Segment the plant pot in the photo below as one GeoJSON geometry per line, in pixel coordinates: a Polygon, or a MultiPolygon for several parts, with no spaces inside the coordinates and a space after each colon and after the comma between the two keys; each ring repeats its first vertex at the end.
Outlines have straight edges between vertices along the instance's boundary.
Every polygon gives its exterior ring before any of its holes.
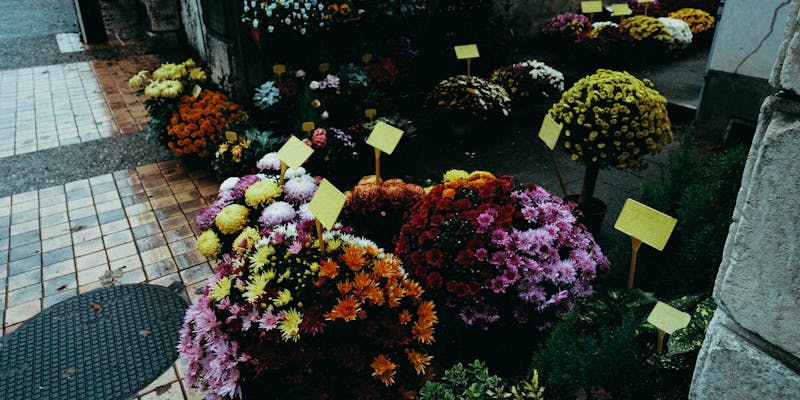
{"type": "Polygon", "coordinates": [[[587,229],[595,238],[598,237],[602,229],[602,224],[607,211],[607,205],[600,199],[592,197],[589,207],[587,209],[583,209],[580,205],[580,195],[578,194],[567,195],[565,199],[576,203],[582,215],[578,217],[578,221],[584,225],[587,229]]]}
{"type": "Polygon", "coordinates": [[[259,28],[251,27],[250,30],[251,39],[256,46],[260,49],[261,47],[261,32],[259,28]]]}

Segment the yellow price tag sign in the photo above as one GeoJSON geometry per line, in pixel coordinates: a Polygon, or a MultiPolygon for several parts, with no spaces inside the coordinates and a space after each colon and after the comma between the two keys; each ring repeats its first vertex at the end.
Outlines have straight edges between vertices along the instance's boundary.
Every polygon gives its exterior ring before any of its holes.
{"type": "Polygon", "coordinates": [[[238,134],[235,132],[231,131],[227,131],[225,134],[227,142],[232,143],[237,141],[238,139],[238,134]]]}
{"type": "Polygon", "coordinates": [[[683,312],[659,300],[647,318],[647,322],[653,325],[657,328],[671,335],[676,331],[685,328],[689,323],[692,317],[687,313],[683,312]]]}
{"type": "Polygon", "coordinates": [[[539,133],[539,137],[546,145],[550,150],[554,150],[563,129],[563,126],[557,122],[551,117],[549,115],[545,115],[539,133]]]}
{"type": "Polygon", "coordinates": [[[612,11],[612,16],[626,16],[632,14],[632,11],[627,3],[621,3],[619,4],[613,4],[611,5],[612,11]]]}
{"type": "Polygon", "coordinates": [[[191,95],[194,99],[197,99],[201,93],[202,92],[202,88],[198,85],[194,85],[191,95]]]}
{"type": "Polygon", "coordinates": [[[663,250],[675,227],[677,219],[629,198],[626,201],[615,223],[614,228],[639,240],[660,251],[663,250]]]}
{"type": "Polygon", "coordinates": [[[291,136],[289,139],[281,148],[277,153],[279,160],[284,163],[290,168],[295,169],[299,168],[310,156],[314,151],[311,147],[307,145],[295,136],[291,136]]]}
{"type": "Polygon", "coordinates": [[[362,57],[361,59],[363,63],[370,63],[373,58],[373,54],[371,53],[365,53],[362,57]]]}
{"type": "Polygon", "coordinates": [[[464,45],[454,46],[454,48],[457,59],[468,59],[479,58],[480,56],[477,45],[475,44],[468,44],[464,45]]]}
{"type": "Polygon", "coordinates": [[[368,108],[370,109],[365,109],[364,114],[366,118],[373,119],[377,114],[377,110],[373,108],[368,108]]]}
{"type": "Polygon", "coordinates": [[[347,197],[326,179],[322,179],[316,192],[309,203],[309,210],[320,223],[327,229],[331,229],[335,224],[344,205],[347,197]]]}
{"type": "Polygon", "coordinates": [[[280,75],[286,72],[286,65],[282,64],[275,64],[273,67],[273,72],[278,75],[280,75]]]}
{"type": "Polygon", "coordinates": [[[321,63],[319,66],[319,71],[323,73],[325,73],[329,71],[330,69],[330,63],[321,63]]]}
{"type": "Polygon", "coordinates": [[[639,5],[640,4],[647,3],[651,3],[654,1],[652,0],[638,0],[639,5]]]}
{"type": "Polygon", "coordinates": [[[602,1],[582,1],[581,4],[581,9],[582,13],[586,13],[590,14],[595,13],[599,13],[603,11],[602,1]]]}
{"type": "Polygon", "coordinates": [[[375,127],[367,139],[366,143],[388,154],[392,154],[403,135],[403,131],[393,126],[380,121],[376,123],[375,127]]]}
{"type": "Polygon", "coordinates": [[[301,127],[304,132],[309,132],[313,131],[316,127],[314,122],[306,122],[302,123],[301,127]]]}

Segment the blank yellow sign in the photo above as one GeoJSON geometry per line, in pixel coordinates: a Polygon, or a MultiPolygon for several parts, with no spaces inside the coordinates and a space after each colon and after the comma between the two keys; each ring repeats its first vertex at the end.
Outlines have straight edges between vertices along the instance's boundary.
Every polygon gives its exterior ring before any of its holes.
{"type": "Polygon", "coordinates": [[[453,47],[455,51],[457,59],[466,59],[479,58],[480,56],[477,45],[475,44],[470,44],[466,45],[461,45],[453,47]]]}
{"type": "Polygon", "coordinates": [[[372,60],[373,56],[372,53],[364,53],[366,54],[362,55],[362,62],[364,63],[368,63],[372,60]]]}
{"type": "Polygon", "coordinates": [[[286,71],[286,65],[282,64],[277,64],[273,66],[273,71],[274,73],[279,75],[285,73],[286,71]]]}
{"type": "Polygon", "coordinates": [[[324,73],[330,70],[330,64],[328,63],[321,63],[319,66],[319,71],[324,73]]]}
{"type": "Polygon", "coordinates": [[[632,11],[627,3],[623,3],[619,4],[613,4],[611,5],[612,9],[612,15],[615,16],[624,16],[632,14],[632,11]]]}
{"type": "Polygon", "coordinates": [[[539,133],[539,137],[547,146],[550,150],[554,150],[559,138],[563,128],[563,126],[555,121],[553,118],[546,114],[543,120],[539,133]]]}
{"type": "Polygon", "coordinates": [[[642,4],[643,3],[650,3],[654,1],[652,0],[638,0],[638,3],[642,4]]]}
{"type": "Polygon", "coordinates": [[[341,211],[345,203],[346,199],[345,195],[326,179],[323,179],[320,184],[315,194],[312,198],[309,204],[309,210],[320,223],[327,229],[331,229],[336,222],[341,211]]]}
{"type": "Polygon", "coordinates": [[[375,118],[375,117],[377,114],[377,110],[373,108],[368,108],[370,109],[365,109],[364,114],[366,118],[371,118],[369,119],[375,118]]]}
{"type": "Polygon", "coordinates": [[[663,250],[677,222],[676,219],[629,198],[626,201],[614,225],[615,229],[636,238],[660,251],[663,250]]]}
{"type": "Polygon", "coordinates": [[[367,139],[366,143],[388,154],[392,154],[400,140],[404,132],[397,128],[380,121],[376,123],[375,127],[367,139]]]}
{"type": "Polygon", "coordinates": [[[582,13],[597,13],[602,12],[602,1],[584,1],[582,2],[581,3],[581,7],[582,13]]]}
{"type": "Polygon", "coordinates": [[[296,137],[292,136],[281,148],[277,153],[278,158],[290,168],[295,169],[300,167],[314,151],[311,147],[307,145],[296,137]]]}
{"type": "Polygon", "coordinates": [[[232,143],[237,141],[238,140],[238,136],[236,132],[231,131],[227,131],[225,134],[227,142],[228,142],[232,143]]]}
{"type": "Polygon", "coordinates": [[[303,123],[302,123],[301,127],[304,132],[310,132],[314,130],[315,128],[315,123],[313,122],[305,122],[303,123]]]}
{"type": "Polygon", "coordinates": [[[685,328],[689,324],[691,317],[689,314],[676,309],[665,303],[659,301],[653,309],[647,318],[647,322],[670,335],[676,331],[685,328]]]}
{"type": "Polygon", "coordinates": [[[197,99],[200,94],[201,94],[202,90],[201,86],[195,85],[192,91],[192,94],[191,94],[194,99],[197,99]]]}

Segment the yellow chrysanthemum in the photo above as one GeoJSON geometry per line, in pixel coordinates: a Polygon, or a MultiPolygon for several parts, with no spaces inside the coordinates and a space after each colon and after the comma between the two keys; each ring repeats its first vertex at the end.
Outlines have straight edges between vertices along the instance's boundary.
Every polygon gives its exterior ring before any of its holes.
{"type": "Polygon", "coordinates": [[[160,82],[156,81],[152,81],[145,87],[144,91],[144,95],[148,98],[156,98],[160,97],[161,93],[161,89],[160,82]]]}
{"type": "Polygon", "coordinates": [[[251,185],[245,192],[245,203],[251,207],[256,208],[270,203],[282,193],[282,189],[277,182],[270,180],[264,180],[251,185]]]}
{"type": "Polygon", "coordinates": [[[280,321],[278,327],[281,332],[281,336],[284,341],[296,341],[300,338],[299,329],[299,325],[302,323],[303,317],[302,313],[293,308],[284,312],[284,319],[280,321]]]}
{"type": "Polygon", "coordinates": [[[261,268],[270,263],[272,257],[275,253],[275,249],[271,246],[260,246],[256,251],[250,258],[250,262],[251,262],[254,268],[261,268]]]}
{"type": "Polygon", "coordinates": [[[219,238],[213,230],[206,230],[200,234],[197,240],[198,249],[205,257],[210,258],[214,258],[218,255],[222,248],[219,238]]]}
{"type": "Polygon", "coordinates": [[[148,71],[144,70],[141,71],[140,71],[135,75],[129,79],[128,83],[130,88],[133,89],[137,89],[143,86],[145,81],[147,78],[148,71]]]}
{"type": "Polygon", "coordinates": [[[226,235],[230,235],[238,233],[245,226],[248,221],[249,209],[242,205],[236,204],[232,204],[223,208],[219,213],[215,219],[215,223],[220,232],[226,235]]]}
{"type": "Polygon", "coordinates": [[[159,80],[174,80],[181,79],[186,73],[186,68],[183,64],[165,63],[155,70],[152,75],[154,79],[159,80]]]}
{"type": "Polygon", "coordinates": [[[443,177],[443,183],[447,183],[456,181],[460,179],[466,179],[469,177],[469,173],[466,171],[458,169],[453,169],[446,171],[443,177]]]}
{"type": "Polygon", "coordinates": [[[270,280],[266,274],[256,274],[252,276],[252,281],[249,281],[243,293],[243,297],[249,302],[252,303],[256,301],[265,293],[265,289],[270,280]]]}
{"type": "Polygon", "coordinates": [[[197,66],[195,60],[194,62],[193,58],[190,58],[185,61],[181,64],[186,68],[194,68],[197,66]]]}
{"type": "Polygon", "coordinates": [[[259,241],[261,237],[257,229],[250,227],[245,227],[242,231],[232,243],[232,251],[239,253],[248,253],[253,247],[255,243],[259,241]]]}
{"type": "Polygon", "coordinates": [[[684,8],[668,14],[668,18],[680,19],[688,24],[692,33],[695,34],[708,30],[714,27],[715,19],[712,15],[700,9],[688,8],[684,8]]]}
{"type": "Polygon", "coordinates": [[[202,69],[198,68],[193,68],[189,70],[189,78],[192,80],[200,82],[204,82],[208,79],[206,74],[202,69]]]}
{"type": "Polygon", "coordinates": [[[287,288],[283,290],[279,291],[275,297],[271,299],[272,303],[277,307],[281,307],[286,305],[293,300],[291,293],[287,288]]]}
{"type": "Polygon", "coordinates": [[[160,97],[169,98],[175,98],[181,95],[183,91],[183,86],[180,81],[174,80],[167,80],[160,82],[160,97]]]}
{"type": "Polygon", "coordinates": [[[209,299],[213,301],[220,301],[230,294],[231,285],[231,281],[229,277],[226,276],[221,278],[218,282],[213,285],[212,286],[209,292],[209,299]]]}

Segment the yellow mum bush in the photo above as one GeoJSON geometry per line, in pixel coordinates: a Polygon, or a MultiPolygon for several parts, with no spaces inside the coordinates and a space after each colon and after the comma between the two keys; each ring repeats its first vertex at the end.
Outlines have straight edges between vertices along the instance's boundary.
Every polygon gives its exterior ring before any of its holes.
{"type": "Polygon", "coordinates": [[[249,210],[246,206],[238,204],[232,204],[223,208],[215,218],[215,223],[217,227],[222,234],[229,235],[235,234],[241,231],[246,223],[248,222],[249,210]]]}
{"type": "Polygon", "coordinates": [[[197,242],[198,248],[202,255],[208,258],[215,258],[220,252],[222,248],[222,245],[219,238],[213,230],[206,230],[199,235],[197,242]]]}
{"type": "Polygon", "coordinates": [[[647,40],[654,40],[662,42],[666,42],[670,40],[670,36],[669,32],[664,24],[656,18],[642,15],[628,17],[623,19],[619,26],[620,29],[629,33],[631,37],[638,41],[647,40]]]}
{"type": "Polygon", "coordinates": [[[692,33],[695,34],[709,30],[713,28],[715,24],[715,18],[710,14],[700,9],[688,8],[684,8],[668,14],[668,17],[682,20],[688,24],[692,33]]]}
{"type": "Polygon", "coordinates": [[[643,165],[643,154],[655,154],[672,141],[672,133],[666,107],[666,99],[657,92],[649,80],[639,80],[627,72],[599,69],[595,74],[587,76],[575,83],[549,111],[550,116],[564,125],[561,143],[573,160],[600,167],[613,166],[620,169],[639,170],[643,165]]]}

